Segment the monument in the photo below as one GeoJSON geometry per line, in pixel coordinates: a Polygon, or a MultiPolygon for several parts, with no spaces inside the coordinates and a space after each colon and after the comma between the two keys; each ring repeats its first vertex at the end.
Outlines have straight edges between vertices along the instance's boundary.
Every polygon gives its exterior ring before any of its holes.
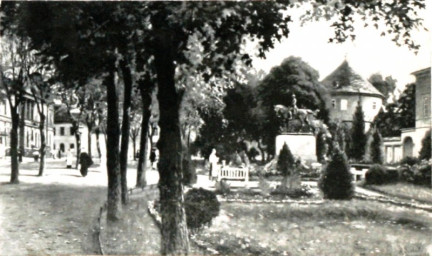
{"type": "Polygon", "coordinates": [[[307,109],[297,108],[295,95],[293,93],[293,98],[291,106],[277,105],[274,106],[275,113],[279,120],[280,124],[280,134],[276,136],[275,155],[278,155],[285,142],[287,144],[290,150],[295,157],[307,162],[317,162],[316,151],[316,138],[314,134],[315,129],[313,125],[313,118],[315,118],[319,110],[314,111],[307,109]]]}

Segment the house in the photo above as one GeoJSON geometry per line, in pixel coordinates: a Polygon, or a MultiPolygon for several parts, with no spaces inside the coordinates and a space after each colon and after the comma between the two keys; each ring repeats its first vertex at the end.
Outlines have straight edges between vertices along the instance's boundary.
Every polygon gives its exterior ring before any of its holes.
{"type": "Polygon", "coordinates": [[[370,125],[382,107],[383,103],[384,97],[371,83],[364,79],[352,69],[346,60],[321,82],[329,91],[329,99],[326,103],[326,106],[329,110],[329,116],[331,120],[348,124],[352,123],[355,110],[359,101],[361,105],[364,113],[366,131],[369,130],[370,125]]]}
{"type": "MultiPolygon", "coordinates": [[[[55,152],[57,157],[60,156],[65,156],[70,150],[74,156],[77,152],[77,144],[74,130],[72,124],[72,119],[67,112],[65,108],[64,109],[61,104],[55,107],[54,128],[55,135],[54,138],[53,149],[55,152]]],[[[88,136],[89,132],[87,126],[80,122],[78,132],[80,136],[81,145],[80,146],[81,152],[88,152],[88,136]]],[[[97,154],[96,136],[93,132],[92,135],[92,143],[91,147],[93,156],[97,154]]],[[[105,139],[99,139],[101,150],[105,150],[105,139]]],[[[72,114],[78,114],[76,110],[72,110],[72,114]]]]}
{"type": "MultiPolygon", "coordinates": [[[[20,109],[19,110],[20,117],[24,117],[24,135],[23,142],[20,141],[22,137],[18,136],[18,144],[19,146],[22,142],[24,146],[24,156],[31,156],[31,152],[39,149],[41,145],[41,137],[39,128],[40,118],[34,97],[26,91],[23,96],[24,98],[20,109]]],[[[0,157],[5,157],[8,153],[10,146],[10,132],[12,125],[10,108],[8,100],[5,98],[0,100],[0,157]]],[[[47,152],[50,152],[52,148],[54,140],[54,111],[53,106],[43,103],[44,105],[46,120],[44,133],[45,133],[47,152]]],[[[19,130],[17,134],[21,134],[19,130]]]]}
{"type": "Polygon", "coordinates": [[[383,138],[384,144],[385,158],[386,163],[393,163],[398,161],[405,157],[417,157],[421,148],[421,142],[425,135],[431,128],[431,67],[419,70],[412,73],[416,78],[415,107],[415,127],[403,129],[402,128],[400,137],[387,137],[383,138]]]}

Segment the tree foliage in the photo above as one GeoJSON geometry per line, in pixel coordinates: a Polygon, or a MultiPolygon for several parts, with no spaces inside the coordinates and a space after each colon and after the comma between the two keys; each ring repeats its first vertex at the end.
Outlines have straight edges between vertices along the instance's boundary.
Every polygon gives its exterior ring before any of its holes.
{"type": "Polygon", "coordinates": [[[280,151],[277,163],[277,170],[285,177],[289,175],[290,175],[293,170],[295,161],[294,157],[291,152],[287,144],[285,143],[280,151]]]}
{"type": "Polygon", "coordinates": [[[343,152],[338,149],[336,149],[332,155],[329,163],[325,167],[319,183],[319,187],[324,194],[324,198],[331,199],[345,200],[353,198],[354,193],[354,186],[352,182],[353,177],[349,170],[349,165],[346,156],[343,152]]]}
{"type": "Polygon", "coordinates": [[[423,159],[428,160],[431,158],[431,130],[427,131],[429,132],[426,132],[424,137],[422,140],[422,145],[421,149],[419,153],[419,159],[423,159]]]}
{"type": "Polygon", "coordinates": [[[378,164],[383,164],[384,162],[384,158],[382,146],[382,138],[380,133],[378,129],[374,129],[373,135],[373,139],[371,145],[371,151],[370,153],[372,162],[378,164]]]}
{"type": "Polygon", "coordinates": [[[374,123],[384,137],[396,136],[400,136],[401,132],[401,129],[406,128],[415,127],[415,84],[407,84],[405,89],[396,101],[385,106],[385,111],[381,110],[375,118],[374,123]]]}
{"type": "Polygon", "coordinates": [[[353,118],[353,121],[351,129],[351,147],[349,148],[349,152],[350,152],[349,156],[355,160],[359,161],[363,160],[365,154],[367,139],[367,137],[365,133],[365,129],[364,112],[363,112],[361,104],[359,103],[356,108],[353,118]]]}
{"type": "MultiPolygon", "coordinates": [[[[67,85],[78,83],[82,85],[91,76],[97,74],[103,76],[107,91],[107,127],[108,145],[115,145],[108,153],[109,191],[108,195],[109,217],[113,213],[111,208],[117,199],[119,129],[116,86],[116,64],[123,61],[133,62],[133,54],[146,57],[149,61],[146,65],[154,67],[159,89],[158,96],[160,107],[159,125],[161,130],[158,146],[160,153],[159,169],[160,175],[159,184],[162,220],[161,231],[162,254],[187,254],[189,246],[183,204],[181,137],[179,110],[183,94],[179,90],[184,86],[177,74],[198,74],[206,81],[210,81],[214,77],[232,76],[239,62],[251,63],[250,55],[241,47],[246,37],[255,40],[259,57],[264,57],[267,50],[273,47],[275,42],[287,36],[289,32],[288,25],[291,20],[287,10],[303,3],[265,1],[255,2],[194,2],[118,2],[112,3],[90,2],[33,2],[19,3],[23,26],[19,26],[18,31],[26,31],[32,39],[32,45],[39,50],[48,62],[54,63],[57,69],[61,70],[59,77],[67,85]]],[[[410,31],[422,23],[415,15],[417,10],[425,7],[422,0],[409,0],[389,4],[373,1],[314,1],[303,20],[336,17],[333,27],[335,32],[334,39],[340,43],[353,36],[354,15],[358,14],[378,27],[378,21],[384,21],[385,27],[381,30],[391,35],[396,43],[403,43],[414,49],[418,47],[410,38],[410,31]]],[[[9,22],[10,16],[2,19],[2,25],[9,22]]]]}
{"type": "Polygon", "coordinates": [[[393,96],[394,91],[396,87],[396,80],[394,79],[390,76],[385,77],[385,80],[380,73],[376,73],[372,75],[371,75],[368,80],[377,90],[383,94],[385,98],[385,102],[389,101],[390,96],[393,96]]]}

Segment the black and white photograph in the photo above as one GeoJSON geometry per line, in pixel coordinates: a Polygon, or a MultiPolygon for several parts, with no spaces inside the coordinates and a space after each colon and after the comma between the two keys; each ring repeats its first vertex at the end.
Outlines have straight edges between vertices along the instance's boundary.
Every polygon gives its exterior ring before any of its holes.
{"type": "Polygon", "coordinates": [[[432,256],[432,197],[431,120],[432,4],[430,0],[262,0],[121,1],[71,0],[55,1],[0,1],[0,256],[40,255],[173,255],[368,256],[391,255],[432,256]]]}

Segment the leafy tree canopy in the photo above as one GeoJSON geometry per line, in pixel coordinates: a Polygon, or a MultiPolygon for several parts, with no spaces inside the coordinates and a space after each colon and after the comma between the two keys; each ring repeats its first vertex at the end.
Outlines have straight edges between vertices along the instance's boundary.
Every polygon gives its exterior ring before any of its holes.
{"type": "Polygon", "coordinates": [[[384,95],[385,99],[386,103],[391,95],[392,96],[396,87],[396,80],[394,79],[390,76],[388,76],[384,79],[381,74],[377,73],[372,75],[371,75],[368,80],[374,87],[384,95]]]}
{"type": "Polygon", "coordinates": [[[401,132],[401,129],[406,128],[415,127],[415,84],[408,84],[405,89],[400,96],[395,102],[387,104],[385,107],[385,111],[381,110],[374,120],[376,126],[384,137],[395,136],[400,136],[401,132]]]}

